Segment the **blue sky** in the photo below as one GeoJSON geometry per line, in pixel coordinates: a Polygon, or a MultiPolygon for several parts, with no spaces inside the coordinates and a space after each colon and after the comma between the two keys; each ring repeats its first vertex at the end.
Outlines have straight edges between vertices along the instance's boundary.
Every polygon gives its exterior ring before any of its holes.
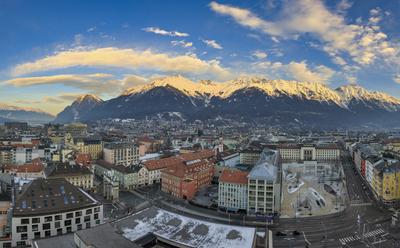
{"type": "Polygon", "coordinates": [[[55,114],[81,93],[94,93],[105,99],[119,95],[124,89],[147,82],[156,76],[181,74],[194,80],[205,79],[224,81],[243,75],[256,75],[274,79],[278,78],[305,81],[315,81],[327,84],[333,88],[349,83],[358,84],[370,90],[383,91],[400,98],[400,0],[354,1],[349,0],[327,1],[317,0],[209,1],[34,1],[2,0],[0,4],[0,102],[12,105],[35,107],[55,114]]]}

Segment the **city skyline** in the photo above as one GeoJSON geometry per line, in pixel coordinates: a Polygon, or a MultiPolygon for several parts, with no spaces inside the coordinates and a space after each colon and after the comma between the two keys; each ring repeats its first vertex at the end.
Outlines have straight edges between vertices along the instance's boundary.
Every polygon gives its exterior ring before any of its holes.
{"type": "Polygon", "coordinates": [[[117,96],[125,89],[138,84],[146,83],[152,77],[180,74],[193,80],[208,79],[223,82],[244,75],[254,75],[274,79],[285,79],[325,83],[332,88],[351,83],[360,85],[370,90],[382,91],[400,98],[399,85],[400,81],[399,28],[398,18],[400,5],[395,1],[342,1],[303,0],[299,1],[253,1],[244,3],[231,1],[198,1],[187,2],[175,1],[110,3],[106,2],[60,2],[56,4],[49,2],[5,1],[0,3],[0,18],[2,27],[0,85],[0,102],[22,107],[32,107],[56,114],[81,94],[92,93],[106,99],[117,96]]]}

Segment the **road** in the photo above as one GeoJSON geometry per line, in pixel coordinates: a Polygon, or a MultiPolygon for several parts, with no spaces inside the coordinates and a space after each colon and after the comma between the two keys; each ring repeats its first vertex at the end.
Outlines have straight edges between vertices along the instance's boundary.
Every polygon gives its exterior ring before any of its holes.
{"type": "MultiPolygon", "coordinates": [[[[310,245],[307,247],[368,247],[378,247],[382,248],[389,247],[400,247],[400,244],[394,244],[388,232],[391,212],[379,207],[375,202],[369,189],[363,189],[362,183],[362,179],[359,174],[354,173],[354,167],[347,154],[342,160],[348,193],[348,207],[342,212],[327,216],[311,217],[292,219],[280,219],[269,227],[274,233],[274,247],[306,247],[306,239],[310,245]],[[278,231],[287,233],[287,236],[279,236],[275,235],[278,231]],[[302,234],[294,237],[292,233],[295,229],[302,234]],[[381,238],[386,241],[380,243],[381,238]]],[[[259,228],[265,228],[265,223],[261,222],[254,217],[247,216],[236,214],[229,214],[191,205],[183,200],[170,197],[159,191],[159,186],[154,186],[136,190],[133,194],[139,194],[150,202],[150,205],[154,205],[180,214],[215,222],[227,224],[255,226],[259,228]]]]}

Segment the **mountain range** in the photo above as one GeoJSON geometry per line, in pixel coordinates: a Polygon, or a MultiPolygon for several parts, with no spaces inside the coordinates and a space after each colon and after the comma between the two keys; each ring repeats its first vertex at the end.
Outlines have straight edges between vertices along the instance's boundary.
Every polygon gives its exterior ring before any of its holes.
{"type": "Polygon", "coordinates": [[[255,77],[243,77],[223,83],[218,83],[208,80],[203,80],[195,82],[181,76],[169,76],[155,79],[148,84],[136,86],[127,90],[121,96],[105,101],[93,95],[82,96],[57,115],[55,122],[62,123],[74,121],[90,121],[108,118],[131,118],[138,119],[161,114],[176,114],[183,118],[190,120],[199,119],[210,119],[220,117],[234,118],[240,120],[247,121],[260,120],[272,125],[291,124],[319,127],[353,127],[357,126],[388,127],[400,126],[400,100],[385,93],[369,91],[357,85],[348,85],[333,89],[322,83],[302,82],[282,80],[271,80],[255,77]]]}
{"type": "Polygon", "coordinates": [[[47,123],[53,120],[54,116],[39,109],[29,108],[23,108],[0,103],[0,123],[9,122],[27,122],[31,124],[40,124],[47,123]]]}

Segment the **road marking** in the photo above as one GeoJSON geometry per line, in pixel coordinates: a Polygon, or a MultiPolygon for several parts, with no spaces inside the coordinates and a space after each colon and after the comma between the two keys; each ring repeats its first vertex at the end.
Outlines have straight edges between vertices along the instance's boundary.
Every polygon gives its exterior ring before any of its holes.
{"type": "MultiPolygon", "coordinates": [[[[365,238],[368,238],[376,236],[384,236],[382,235],[386,233],[382,228],[380,228],[366,233],[362,236],[365,238]]],[[[361,239],[360,236],[356,235],[352,235],[344,238],[340,238],[339,240],[342,245],[344,245],[350,242],[359,240],[361,239]]]]}
{"type": "Polygon", "coordinates": [[[370,206],[374,204],[371,203],[362,202],[358,203],[352,203],[349,205],[355,207],[364,206],[370,206]]]}

